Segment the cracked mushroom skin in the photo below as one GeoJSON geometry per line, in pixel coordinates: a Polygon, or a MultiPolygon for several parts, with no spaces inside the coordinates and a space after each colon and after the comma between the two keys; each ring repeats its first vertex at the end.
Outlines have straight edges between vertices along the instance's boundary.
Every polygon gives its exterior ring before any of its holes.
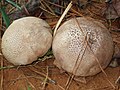
{"type": "Polygon", "coordinates": [[[52,45],[53,55],[54,53],[55,59],[54,64],[60,69],[62,69],[76,76],[91,76],[101,72],[100,66],[98,64],[97,59],[104,70],[108,65],[111,60],[113,53],[113,43],[112,38],[109,32],[105,26],[101,23],[89,17],[78,17],[77,19],[73,18],[67,21],[60,26],[57,31],[54,37],[52,45]]]}
{"type": "Polygon", "coordinates": [[[2,43],[1,48],[2,46],[2,52],[5,57],[7,60],[15,65],[24,65],[29,64],[36,60],[38,59],[36,58],[43,56],[48,50],[51,47],[52,39],[51,29],[49,25],[43,20],[36,17],[24,17],[14,21],[13,22],[7,29],[4,34],[2,38],[2,43]]]}

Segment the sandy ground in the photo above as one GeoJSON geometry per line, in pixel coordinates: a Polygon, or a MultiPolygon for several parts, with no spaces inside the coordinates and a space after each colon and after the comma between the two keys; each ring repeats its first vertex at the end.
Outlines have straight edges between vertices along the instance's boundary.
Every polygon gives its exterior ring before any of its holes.
{"type": "MultiPolygon", "coordinates": [[[[29,90],[29,86],[32,90],[43,90],[41,89],[48,90],[64,90],[66,83],[69,77],[66,73],[60,73],[60,70],[52,64],[54,59],[50,59],[43,62],[40,62],[40,61],[31,65],[26,66],[22,66],[16,67],[9,69],[2,69],[0,73],[1,81],[1,85],[3,86],[3,90],[29,90]],[[48,74],[48,77],[52,80],[47,81],[45,87],[44,85],[47,74],[48,74]],[[3,82],[2,80],[3,78],[3,82]]],[[[113,88],[108,81],[108,80],[116,87],[115,82],[119,76],[120,74],[120,67],[114,68],[109,67],[105,69],[106,74],[107,72],[108,77],[106,78],[104,74],[102,72],[94,76],[86,78],[87,82],[86,84],[85,84],[72,80],[72,82],[69,87],[69,90],[114,90],[113,88]]],[[[5,60],[4,61],[4,66],[10,66],[13,64],[8,63],[1,55],[1,59],[5,60]]]]}

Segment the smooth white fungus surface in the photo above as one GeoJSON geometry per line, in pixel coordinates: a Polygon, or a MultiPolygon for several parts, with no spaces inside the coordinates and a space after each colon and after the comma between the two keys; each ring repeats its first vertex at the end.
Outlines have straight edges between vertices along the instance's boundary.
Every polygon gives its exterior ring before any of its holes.
{"type": "Polygon", "coordinates": [[[7,29],[4,34],[2,38],[2,52],[6,59],[10,62],[16,65],[24,65],[29,64],[36,60],[37,60],[37,58],[44,55],[48,50],[51,46],[52,40],[52,34],[50,33],[51,29],[49,25],[43,20],[35,17],[25,17],[14,21],[7,29]]]}

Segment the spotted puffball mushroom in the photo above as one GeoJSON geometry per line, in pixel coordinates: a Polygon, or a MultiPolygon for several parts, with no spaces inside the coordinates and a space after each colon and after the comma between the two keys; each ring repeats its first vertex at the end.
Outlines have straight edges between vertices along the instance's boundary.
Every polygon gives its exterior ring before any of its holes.
{"type": "Polygon", "coordinates": [[[78,17],[77,19],[73,18],[67,21],[60,26],[57,31],[55,35],[53,40],[52,47],[53,53],[55,57],[55,59],[54,63],[58,68],[70,73],[71,73],[76,76],[91,76],[96,74],[100,72],[101,70],[100,65],[104,70],[110,62],[113,54],[113,43],[112,38],[109,32],[105,26],[101,23],[96,20],[89,17],[78,17]]]}
{"type": "Polygon", "coordinates": [[[35,17],[24,17],[14,21],[13,22],[7,29],[4,34],[2,38],[2,43],[1,48],[2,46],[2,52],[5,57],[7,60],[15,65],[24,65],[29,64],[36,60],[37,60],[37,58],[42,56],[45,55],[48,50],[51,46],[52,42],[52,38],[51,29],[49,25],[43,20],[39,18],[35,17]]]}

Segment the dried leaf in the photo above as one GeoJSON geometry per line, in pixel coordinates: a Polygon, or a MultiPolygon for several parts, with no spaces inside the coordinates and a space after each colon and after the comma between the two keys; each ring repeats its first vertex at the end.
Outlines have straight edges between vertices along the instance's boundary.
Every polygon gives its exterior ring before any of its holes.
{"type": "Polygon", "coordinates": [[[106,5],[109,5],[107,6],[105,11],[105,15],[107,19],[115,19],[120,17],[120,0],[114,0],[106,5]]]}

